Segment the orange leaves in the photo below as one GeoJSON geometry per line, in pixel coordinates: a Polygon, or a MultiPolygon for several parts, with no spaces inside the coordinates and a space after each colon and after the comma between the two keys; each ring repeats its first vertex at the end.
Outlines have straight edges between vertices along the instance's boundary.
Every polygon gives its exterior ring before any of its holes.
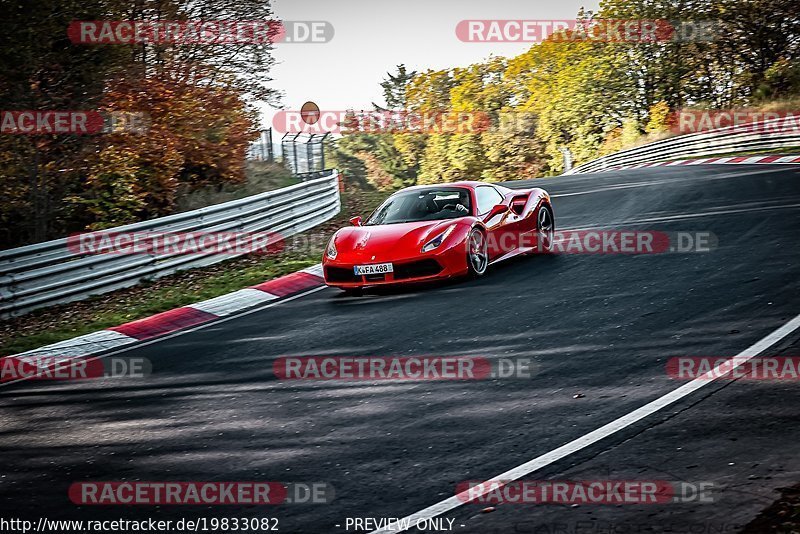
{"type": "Polygon", "coordinates": [[[190,189],[210,185],[244,182],[244,159],[246,147],[255,134],[253,116],[237,93],[216,87],[189,85],[180,81],[161,79],[119,80],[110,84],[104,94],[102,110],[144,113],[148,118],[148,130],[140,134],[125,132],[114,133],[98,138],[99,147],[90,162],[85,194],[72,197],[71,201],[87,207],[92,219],[90,227],[95,228],[168,214],[173,210],[178,186],[185,185],[190,189]]]}

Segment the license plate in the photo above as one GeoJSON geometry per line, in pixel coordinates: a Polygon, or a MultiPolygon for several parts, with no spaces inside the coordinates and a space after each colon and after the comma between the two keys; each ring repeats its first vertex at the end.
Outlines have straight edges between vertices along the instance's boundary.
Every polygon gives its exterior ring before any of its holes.
{"type": "Polygon", "coordinates": [[[354,273],[358,276],[362,275],[381,274],[389,273],[393,272],[393,267],[392,263],[381,263],[383,264],[360,265],[354,266],[354,273]]]}

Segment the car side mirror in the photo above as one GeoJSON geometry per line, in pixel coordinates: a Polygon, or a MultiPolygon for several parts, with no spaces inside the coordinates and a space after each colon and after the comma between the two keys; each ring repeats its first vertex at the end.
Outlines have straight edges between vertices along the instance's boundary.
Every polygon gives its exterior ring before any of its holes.
{"type": "Polygon", "coordinates": [[[350,218],[349,221],[353,226],[361,226],[362,224],[362,219],[360,216],[357,216],[350,218]]]}
{"type": "Polygon", "coordinates": [[[510,209],[508,205],[504,204],[495,204],[492,208],[487,214],[484,219],[484,221],[488,221],[498,215],[504,214],[506,212],[510,209]]]}

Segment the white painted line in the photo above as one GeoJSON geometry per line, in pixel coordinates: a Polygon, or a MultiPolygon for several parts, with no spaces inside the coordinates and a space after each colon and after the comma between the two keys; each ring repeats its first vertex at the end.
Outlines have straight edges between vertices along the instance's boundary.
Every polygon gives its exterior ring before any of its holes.
{"type": "MultiPolygon", "coordinates": [[[[730,365],[723,363],[706,373],[649,403],[579,438],[490,479],[499,483],[517,480],[591,445],[657,412],[705,386],[714,382],[726,373],[717,371],[724,365],[730,365]]],[[[390,524],[369,534],[389,534],[403,531],[402,524],[416,525],[418,519],[430,519],[461,506],[467,497],[478,497],[496,489],[497,484],[491,485],[483,482],[483,490],[468,490],[462,493],[460,498],[456,495],[390,524]]],[[[773,345],[800,327],[800,313],[785,324],[735,356],[730,368],[735,369],[773,345]]]]}
{"type": "Polygon", "coordinates": [[[227,294],[200,302],[191,304],[187,306],[213,315],[222,317],[236,312],[262,303],[266,301],[275,300],[278,296],[256,289],[246,288],[227,294]]]}
{"type": "Polygon", "coordinates": [[[784,209],[795,209],[800,208],[800,203],[772,206],[765,206],[749,208],[744,208],[721,210],[702,213],[695,213],[637,219],[620,223],[614,227],[624,227],[625,224],[637,224],[689,219],[707,217],[721,215],[727,215],[739,213],[757,212],[784,209]]]}
{"type": "MultiPolygon", "coordinates": [[[[662,185],[666,184],[671,185],[682,182],[695,182],[701,178],[693,177],[687,178],[671,178],[640,182],[630,182],[592,189],[583,191],[564,193],[552,194],[550,198],[557,198],[591,194],[617,190],[662,185]]],[[[708,180],[724,179],[741,176],[750,176],[754,171],[741,171],[742,174],[726,174],[718,176],[706,176],[701,179],[708,180]]],[[[777,172],[769,169],[757,172],[777,172]]]]}
{"type": "MultiPolygon", "coordinates": [[[[74,359],[88,356],[111,349],[134,344],[139,340],[116,331],[102,330],[17,354],[13,356],[16,360],[29,362],[33,364],[40,370],[61,370],[66,369],[74,365],[74,359]],[[42,362],[40,358],[53,358],[52,362],[42,362]]],[[[23,377],[18,379],[5,382],[1,385],[11,384],[26,380],[33,377],[23,377]]]]}
{"type": "Polygon", "coordinates": [[[582,195],[591,194],[600,192],[613,191],[622,189],[626,189],[644,187],[648,187],[661,184],[675,183],[675,180],[660,180],[648,182],[636,183],[622,185],[617,185],[577,192],[555,194],[551,195],[551,198],[557,198],[582,195]]]}
{"type": "MultiPolygon", "coordinates": [[[[663,162],[611,167],[591,172],[574,174],[569,176],[576,176],[596,174],[618,170],[630,170],[645,167],[676,166],[685,166],[705,164],[713,165],[718,164],[735,165],[747,163],[752,164],[758,163],[767,165],[778,164],[796,164],[800,163],[800,156],[785,156],[773,161],[767,162],[761,161],[767,156],[750,157],[749,159],[738,162],[731,162],[735,157],[717,158],[709,158],[694,160],[680,160],[669,162],[663,162]]],[[[573,193],[559,196],[565,196],[583,193],[573,193]]],[[[551,195],[555,197],[560,195],[551,195]]]]}
{"type": "Polygon", "coordinates": [[[320,263],[307,268],[300,270],[303,272],[316,276],[320,278],[324,278],[323,269],[322,264],[320,263]]]}
{"type": "Polygon", "coordinates": [[[137,342],[135,338],[126,335],[115,331],[102,330],[27,351],[16,355],[17,357],[34,356],[46,356],[62,358],[76,358],[137,342]]]}
{"type": "Polygon", "coordinates": [[[698,218],[701,217],[711,217],[719,215],[728,215],[738,213],[759,212],[764,211],[786,209],[796,209],[800,208],[800,203],[795,204],[757,207],[749,208],[742,208],[714,211],[703,213],[678,214],[674,215],[648,218],[642,219],[633,219],[609,223],[604,225],[587,227],[581,226],[562,228],[558,231],[564,232],[569,231],[590,231],[624,229],[627,227],[658,222],[673,221],[698,218]]]}

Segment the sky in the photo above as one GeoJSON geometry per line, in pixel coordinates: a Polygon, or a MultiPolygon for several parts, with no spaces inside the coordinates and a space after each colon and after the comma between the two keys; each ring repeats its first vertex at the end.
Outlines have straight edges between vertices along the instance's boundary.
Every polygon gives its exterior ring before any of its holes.
{"type": "MultiPolygon", "coordinates": [[[[273,86],[284,93],[283,104],[285,109],[298,110],[305,101],[314,101],[323,110],[372,109],[372,102],[383,103],[379,83],[402,62],[410,70],[444,69],[476,63],[490,56],[514,56],[531,47],[530,43],[469,43],[460,41],[455,34],[457,22],[467,19],[520,19],[549,20],[574,19],[579,9],[598,10],[598,0],[274,0],[273,7],[276,16],[283,21],[328,21],[335,31],[333,39],[326,43],[276,43],[274,53],[277,64],[272,68],[273,86]]],[[[275,110],[265,104],[262,108],[262,127],[269,127],[275,110]]]]}

